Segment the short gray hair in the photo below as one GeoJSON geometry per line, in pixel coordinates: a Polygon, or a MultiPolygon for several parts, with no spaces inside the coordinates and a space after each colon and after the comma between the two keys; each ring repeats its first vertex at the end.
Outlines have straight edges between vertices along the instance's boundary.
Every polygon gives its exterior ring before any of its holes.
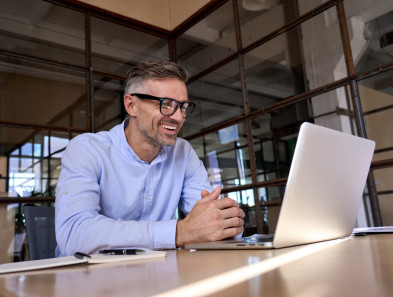
{"type": "Polygon", "coordinates": [[[186,83],[188,79],[188,74],[186,70],[182,67],[174,62],[164,61],[149,61],[140,64],[131,69],[128,73],[126,83],[125,94],[129,94],[135,91],[135,89],[141,86],[149,79],[161,79],[176,78],[186,83]]]}

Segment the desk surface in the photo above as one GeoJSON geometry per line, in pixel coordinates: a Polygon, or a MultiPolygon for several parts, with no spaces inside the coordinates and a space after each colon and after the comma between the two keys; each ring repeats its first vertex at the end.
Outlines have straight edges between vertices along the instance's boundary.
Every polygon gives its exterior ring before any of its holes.
{"type": "Polygon", "coordinates": [[[320,244],[274,250],[204,251],[172,250],[168,252],[166,259],[155,259],[135,261],[113,264],[82,265],[0,276],[0,297],[17,296],[85,296],[150,296],[154,295],[167,296],[197,296],[201,292],[196,285],[200,284],[204,289],[211,280],[224,279],[221,289],[214,288],[207,296],[300,296],[304,297],[313,296],[392,296],[393,288],[393,234],[384,234],[354,237],[335,242],[314,252],[300,256],[299,251],[309,251],[312,246],[321,247],[320,244]],[[276,264],[277,259],[293,259],[296,253],[297,260],[286,263],[276,264]],[[246,280],[240,281],[229,280],[229,276],[236,277],[236,272],[246,280]],[[265,267],[273,263],[269,269],[265,267]],[[244,276],[250,272],[250,276],[244,276]]]}

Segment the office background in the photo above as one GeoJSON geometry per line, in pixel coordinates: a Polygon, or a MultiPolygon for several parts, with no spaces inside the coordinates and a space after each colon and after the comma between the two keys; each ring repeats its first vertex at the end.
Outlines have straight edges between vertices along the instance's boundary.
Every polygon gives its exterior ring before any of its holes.
{"type": "Polygon", "coordinates": [[[182,137],[189,140],[206,167],[212,184],[222,186],[224,194],[238,201],[246,212],[245,234],[274,232],[299,127],[304,120],[377,141],[376,148],[358,219],[358,226],[393,225],[393,51],[393,2],[389,0],[348,0],[342,1],[302,0],[138,0],[131,1],[69,0],[0,0],[0,262],[24,260],[24,220],[21,206],[25,203],[54,204],[57,179],[61,168],[61,156],[69,140],[80,133],[107,130],[125,119],[122,99],[126,74],[132,66],[144,61],[155,59],[176,61],[187,69],[191,76],[188,86],[190,98],[198,107],[182,128],[182,137]]]}

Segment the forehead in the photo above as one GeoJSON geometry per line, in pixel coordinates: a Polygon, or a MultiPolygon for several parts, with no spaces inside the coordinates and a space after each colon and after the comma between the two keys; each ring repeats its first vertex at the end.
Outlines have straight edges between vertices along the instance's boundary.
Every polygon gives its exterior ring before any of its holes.
{"type": "Polygon", "coordinates": [[[171,98],[175,99],[179,101],[184,101],[188,100],[188,95],[186,86],[184,82],[179,79],[175,78],[170,78],[166,79],[150,79],[146,81],[143,87],[145,93],[155,96],[160,97],[164,97],[171,98]]]}

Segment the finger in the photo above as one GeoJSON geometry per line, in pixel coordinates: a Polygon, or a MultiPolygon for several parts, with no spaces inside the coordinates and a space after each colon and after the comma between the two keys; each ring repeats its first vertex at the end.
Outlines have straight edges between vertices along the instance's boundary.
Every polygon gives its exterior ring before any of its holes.
{"type": "Polygon", "coordinates": [[[243,219],[244,217],[244,213],[240,208],[234,207],[230,207],[232,208],[228,208],[221,211],[221,218],[223,219],[234,218],[234,217],[243,219]]]}
{"type": "Polygon", "coordinates": [[[209,201],[216,200],[217,200],[221,192],[221,187],[219,186],[217,186],[212,192],[205,195],[204,196],[204,192],[209,192],[205,190],[204,189],[201,193],[202,198],[209,201]]]}
{"type": "Polygon", "coordinates": [[[234,207],[238,208],[239,207],[238,203],[234,200],[230,198],[223,198],[216,201],[218,209],[222,209],[234,207]]]}
{"type": "Polygon", "coordinates": [[[201,193],[201,198],[205,198],[208,194],[209,196],[209,192],[207,190],[203,190],[201,193]]]}
{"type": "Polygon", "coordinates": [[[244,220],[241,218],[237,217],[234,217],[226,219],[223,222],[223,227],[224,229],[233,228],[238,228],[243,227],[244,223],[244,220]]]}
{"type": "Polygon", "coordinates": [[[227,228],[223,230],[222,235],[220,239],[234,238],[234,237],[242,232],[243,232],[243,226],[238,226],[240,227],[233,227],[227,228]]]}

